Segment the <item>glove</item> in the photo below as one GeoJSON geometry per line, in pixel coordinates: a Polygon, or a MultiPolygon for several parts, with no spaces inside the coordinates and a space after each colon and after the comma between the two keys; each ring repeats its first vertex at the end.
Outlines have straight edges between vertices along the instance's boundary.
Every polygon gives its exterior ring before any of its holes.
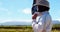
{"type": "Polygon", "coordinates": [[[37,14],[34,14],[32,17],[32,19],[36,19],[37,18],[37,14]]]}

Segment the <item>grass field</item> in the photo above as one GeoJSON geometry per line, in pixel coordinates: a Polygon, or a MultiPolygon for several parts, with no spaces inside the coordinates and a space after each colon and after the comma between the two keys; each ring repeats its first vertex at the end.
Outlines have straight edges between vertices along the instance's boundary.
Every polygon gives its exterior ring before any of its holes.
{"type": "MultiPolygon", "coordinates": [[[[33,32],[32,27],[30,26],[0,26],[0,32],[33,32]]],[[[60,30],[54,29],[53,28],[52,32],[60,32],[60,30]]]]}
{"type": "MultiPolygon", "coordinates": [[[[24,29],[26,30],[22,29],[0,29],[0,32],[33,32],[33,30],[31,29],[24,29]]],[[[51,32],[60,32],[59,30],[54,30],[51,32]]]]}
{"type": "MultiPolygon", "coordinates": [[[[31,29],[0,29],[0,32],[33,32],[33,30],[31,29]]],[[[60,32],[59,30],[52,30],[52,32],[60,32]]]]}

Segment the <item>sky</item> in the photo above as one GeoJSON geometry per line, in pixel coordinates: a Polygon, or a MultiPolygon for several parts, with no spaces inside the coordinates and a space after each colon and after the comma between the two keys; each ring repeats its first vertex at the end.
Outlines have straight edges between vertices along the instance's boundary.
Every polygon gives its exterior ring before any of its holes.
{"type": "MultiPolygon", "coordinates": [[[[28,22],[32,20],[31,17],[32,17],[31,10],[32,5],[33,1],[34,0],[0,0],[0,23],[6,22],[9,21],[24,21],[28,22]]],[[[60,0],[48,0],[50,4],[50,8],[49,12],[53,20],[60,20],[60,3],[59,5],[60,1],[60,0]]]]}

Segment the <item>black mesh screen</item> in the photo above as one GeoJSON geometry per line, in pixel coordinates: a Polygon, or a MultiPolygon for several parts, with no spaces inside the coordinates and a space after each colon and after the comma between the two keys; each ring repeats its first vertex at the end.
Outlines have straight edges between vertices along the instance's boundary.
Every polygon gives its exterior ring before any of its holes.
{"type": "Polygon", "coordinates": [[[49,11],[49,8],[45,6],[38,5],[38,8],[37,8],[37,6],[34,6],[32,7],[32,14],[34,14],[35,12],[44,12],[44,11],[49,11]],[[38,9],[38,10],[37,10],[38,9]]]}

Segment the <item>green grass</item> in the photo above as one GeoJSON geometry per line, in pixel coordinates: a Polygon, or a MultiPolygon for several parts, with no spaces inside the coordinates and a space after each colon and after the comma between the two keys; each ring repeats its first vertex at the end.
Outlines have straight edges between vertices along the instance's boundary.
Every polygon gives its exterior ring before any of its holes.
{"type": "MultiPolygon", "coordinates": [[[[30,26],[0,26],[0,32],[33,32],[32,27],[30,26]]],[[[60,30],[58,29],[54,29],[57,27],[55,26],[54,26],[52,31],[50,32],[60,32],[60,30]]]]}
{"type": "MultiPolygon", "coordinates": [[[[0,29],[0,32],[33,32],[33,30],[31,29],[0,29]]],[[[51,32],[60,32],[59,30],[54,30],[51,32]]]]}

